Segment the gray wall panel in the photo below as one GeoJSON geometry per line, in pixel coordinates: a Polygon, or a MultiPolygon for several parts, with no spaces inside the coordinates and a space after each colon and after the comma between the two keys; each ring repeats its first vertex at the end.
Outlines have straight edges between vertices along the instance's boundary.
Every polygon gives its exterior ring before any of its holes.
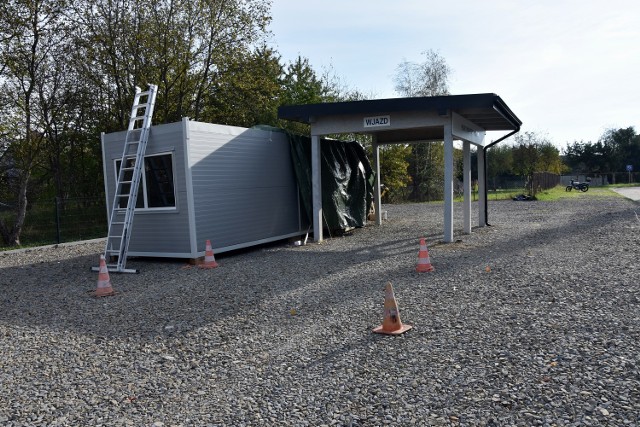
{"type": "Polygon", "coordinates": [[[289,234],[300,231],[299,222],[298,191],[291,161],[288,139],[283,133],[214,125],[200,124],[192,127],[190,138],[190,148],[196,216],[196,228],[199,241],[210,239],[215,249],[289,234]]]}
{"type": "MultiPolygon", "coordinates": [[[[164,253],[174,254],[179,253],[190,254],[189,230],[184,162],[184,139],[182,123],[152,126],[146,151],[146,156],[162,153],[173,153],[174,186],[176,191],[176,209],[167,211],[137,211],[134,217],[132,237],[130,242],[129,251],[130,255],[135,256],[137,252],[157,252],[159,257],[164,253]]],[[[104,157],[107,162],[107,174],[109,193],[107,199],[109,206],[109,213],[115,190],[115,178],[114,160],[121,158],[126,131],[105,135],[104,157]]]]}

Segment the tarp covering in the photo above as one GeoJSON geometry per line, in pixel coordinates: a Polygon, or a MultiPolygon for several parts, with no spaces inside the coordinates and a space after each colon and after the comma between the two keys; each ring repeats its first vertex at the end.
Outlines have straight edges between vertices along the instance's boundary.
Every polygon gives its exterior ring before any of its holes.
{"type": "MultiPolygon", "coordinates": [[[[365,226],[373,197],[374,173],[363,147],[356,141],[349,142],[327,139],[322,139],[321,144],[321,162],[323,218],[324,227],[330,230],[347,230],[351,228],[365,226]]],[[[312,197],[311,139],[307,137],[289,134],[293,164],[300,189],[301,199],[309,223],[312,223],[313,204],[312,197]]]]}

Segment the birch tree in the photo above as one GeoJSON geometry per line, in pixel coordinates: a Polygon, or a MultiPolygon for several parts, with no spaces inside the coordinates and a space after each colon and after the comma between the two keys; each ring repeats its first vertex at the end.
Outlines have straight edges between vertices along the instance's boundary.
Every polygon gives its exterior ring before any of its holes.
{"type": "MultiPolygon", "coordinates": [[[[396,92],[402,96],[409,97],[441,96],[449,94],[448,82],[451,71],[444,58],[438,53],[432,50],[428,50],[422,53],[424,60],[418,63],[405,60],[398,65],[394,79],[396,92]]],[[[412,190],[409,198],[418,201],[439,199],[442,195],[442,191],[444,179],[444,146],[442,142],[425,142],[411,145],[411,153],[408,158],[410,175],[412,180],[412,190]]]]}
{"type": "Polygon", "coordinates": [[[46,140],[45,132],[46,124],[45,112],[47,107],[42,101],[53,74],[56,61],[64,60],[62,47],[67,34],[63,12],[66,5],[64,1],[52,0],[7,0],[0,5],[0,68],[0,96],[3,106],[0,119],[3,127],[4,149],[1,160],[4,166],[1,172],[8,191],[12,196],[12,215],[7,219],[0,219],[0,234],[5,243],[11,245],[19,245],[28,205],[28,195],[31,189],[32,178],[41,164],[43,148],[46,140]]]}

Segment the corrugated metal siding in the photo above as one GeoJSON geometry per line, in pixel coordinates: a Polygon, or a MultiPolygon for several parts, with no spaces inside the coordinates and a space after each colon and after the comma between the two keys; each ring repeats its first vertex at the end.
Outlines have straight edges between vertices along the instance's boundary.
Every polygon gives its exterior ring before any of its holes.
{"type": "MultiPolygon", "coordinates": [[[[186,193],[185,154],[183,124],[180,122],[171,124],[152,126],[145,155],[150,155],[169,152],[173,154],[174,187],[176,191],[176,210],[166,211],[136,211],[134,219],[132,236],[128,253],[132,256],[140,255],[149,256],[189,257],[191,253],[190,247],[187,197],[186,193]]],[[[114,160],[121,158],[126,131],[104,135],[103,157],[107,163],[106,169],[108,188],[108,214],[114,195],[115,179],[114,160]]]]}
{"type": "Polygon", "coordinates": [[[194,122],[190,122],[190,141],[189,152],[192,174],[197,236],[198,242],[210,239],[215,250],[220,252],[231,246],[243,245],[248,246],[253,242],[289,235],[300,231],[298,193],[292,166],[288,141],[285,135],[281,133],[194,122]]]}

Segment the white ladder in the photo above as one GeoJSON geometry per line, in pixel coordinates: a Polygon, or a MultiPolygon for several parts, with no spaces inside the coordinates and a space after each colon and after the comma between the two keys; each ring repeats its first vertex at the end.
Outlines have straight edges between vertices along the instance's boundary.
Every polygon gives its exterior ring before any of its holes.
{"type": "Polygon", "coordinates": [[[138,273],[136,269],[125,269],[134,216],[140,184],[144,167],[144,157],[148,140],[152,114],[154,109],[157,90],[157,86],[150,84],[148,90],[144,92],[137,86],[121,160],[119,165],[114,197],[109,220],[109,225],[104,255],[107,261],[115,258],[115,263],[107,263],[108,271],[124,273],[138,273]]]}

